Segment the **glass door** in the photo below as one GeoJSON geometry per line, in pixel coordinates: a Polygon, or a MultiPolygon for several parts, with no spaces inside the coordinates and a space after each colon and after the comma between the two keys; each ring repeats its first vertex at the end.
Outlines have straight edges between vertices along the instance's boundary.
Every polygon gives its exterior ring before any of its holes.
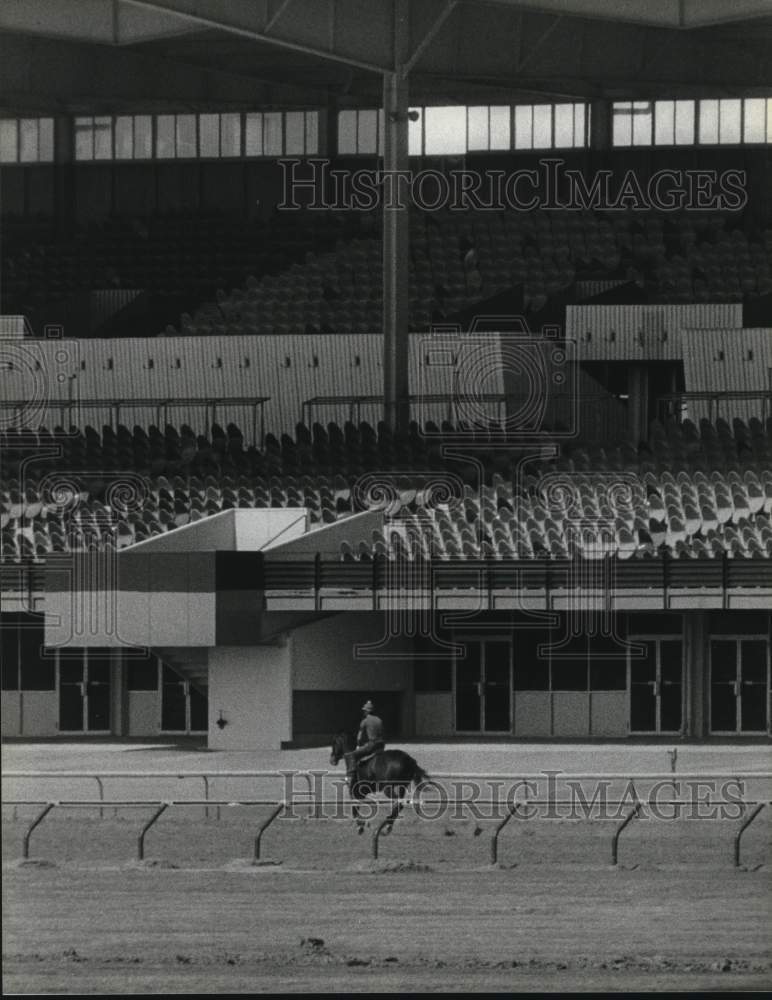
{"type": "Polygon", "coordinates": [[[456,660],[456,728],[457,732],[484,733],[511,732],[511,691],[512,687],[511,644],[508,639],[479,641],[471,640],[464,642],[467,656],[456,660]]]}
{"type": "Polygon", "coordinates": [[[109,649],[84,650],[81,658],[59,658],[59,731],[66,732],[110,733],[111,721],[111,659],[109,649]]]}
{"type": "Polygon", "coordinates": [[[681,731],[683,711],[683,653],[682,640],[677,638],[659,638],[630,636],[631,643],[642,646],[645,654],[641,657],[630,655],[630,731],[634,733],[675,733],[681,731]]]}
{"type": "Polygon", "coordinates": [[[161,728],[163,732],[185,733],[206,731],[208,727],[208,701],[206,693],[184,678],[166,664],[162,664],[161,705],[161,728]]]}
{"type": "Polygon", "coordinates": [[[764,733],[768,731],[769,665],[768,643],[765,639],[723,638],[711,640],[710,675],[710,727],[712,733],[764,733]]]}

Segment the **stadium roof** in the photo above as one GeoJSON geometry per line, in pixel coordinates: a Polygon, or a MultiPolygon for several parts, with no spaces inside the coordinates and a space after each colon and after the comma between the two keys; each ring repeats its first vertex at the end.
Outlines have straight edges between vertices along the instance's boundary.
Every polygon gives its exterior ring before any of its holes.
{"type": "Polygon", "coordinates": [[[106,109],[136,106],[247,106],[381,103],[381,74],[394,71],[394,20],[407,23],[408,53],[400,68],[410,79],[410,100],[416,103],[463,103],[472,101],[699,96],[768,93],[772,80],[772,0],[419,0],[93,0],[4,0],[0,6],[1,98],[5,110],[106,109]]]}

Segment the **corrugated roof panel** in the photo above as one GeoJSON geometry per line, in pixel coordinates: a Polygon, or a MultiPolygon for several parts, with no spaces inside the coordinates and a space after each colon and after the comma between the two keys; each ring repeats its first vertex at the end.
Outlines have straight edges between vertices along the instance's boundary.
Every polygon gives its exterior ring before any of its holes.
{"type": "MultiPolygon", "coordinates": [[[[772,392],[772,329],[750,329],[683,330],[681,334],[684,346],[684,365],[686,392],[772,392]]],[[[735,400],[726,400],[720,411],[722,416],[735,416],[747,421],[752,416],[762,416],[761,400],[735,400]]],[[[689,407],[691,418],[715,417],[716,407],[695,400],[690,402],[689,407]]]]}
{"type": "Polygon", "coordinates": [[[693,328],[742,328],[742,303],[719,304],[699,303],[700,304],[622,305],[568,305],[566,311],[566,337],[576,341],[579,360],[675,360],[682,358],[680,342],[677,337],[678,330],[693,328]]]}

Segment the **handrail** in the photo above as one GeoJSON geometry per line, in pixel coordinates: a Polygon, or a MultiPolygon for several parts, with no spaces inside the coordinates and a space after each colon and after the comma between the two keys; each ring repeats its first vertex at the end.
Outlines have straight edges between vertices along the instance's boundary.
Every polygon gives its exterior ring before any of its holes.
{"type": "MultiPolygon", "coordinates": [[[[178,806],[226,805],[233,806],[272,805],[274,810],[259,825],[254,842],[253,859],[259,862],[262,835],[271,824],[294,801],[261,799],[247,800],[189,800],[109,801],[102,804],[114,807],[156,806],[154,813],[143,825],[137,841],[137,858],[144,860],[144,840],[148,831],[168,808],[178,806]]],[[[69,807],[93,808],[95,802],[54,800],[45,803],[39,802],[5,800],[5,805],[45,805],[44,809],[36,815],[25,833],[23,841],[23,859],[29,859],[29,843],[32,832],[55,807],[69,807]]],[[[569,800],[550,798],[530,799],[508,806],[505,816],[494,829],[490,845],[491,864],[497,864],[499,834],[521,805],[545,805],[549,807],[573,803],[569,800]]],[[[754,806],[753,810],[743,821],[733,840],[733,858],[735,866],[740,866],[740,843],[743,833],[765,807],[772,805],[772,799],[753,800],[748,799],[733,803],[745,807],[754,806]]],[[[611,845],[611,864],[617,865],[619,837],[630,822],[644,810],[646,802],[636,797],[636,803],[614,830],[611,845]]],[[[393,824],[395,818],[390,815],[378,823],[371,838],[371,857],[378,859],[380,837],[383,830],[393,824]]],[[[472,804],[466,799],[449,798],[444,800],[444,804],[467,805],[472,804]]],[[[659,805],[689,804],[689,800],[672,799],[659,805]]],[[[338,800],[322,800],[321,805],[332,804],[339,808],[341,804],[338,800]]],[[[609,800],[610,804],[620,805],[628,800],[620,798],[609,800]]],[[[346,803],[352,809],[358,804],[353,798],[346,803]]],[[[501,804],[499,800],[491,800],[493,804],[501,804]]]]}

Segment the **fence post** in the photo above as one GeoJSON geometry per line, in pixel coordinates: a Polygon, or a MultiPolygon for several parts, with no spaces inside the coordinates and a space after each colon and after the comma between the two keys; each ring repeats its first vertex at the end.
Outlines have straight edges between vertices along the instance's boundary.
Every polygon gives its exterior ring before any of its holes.
{"type": "MultiPolygon", "coordinates": [[[[93,775],[97,783],[100,801],[104,801],[104,790],[102,778],[97,775],[93,775]]],[[[104,810],[100,805],[100,812],[99,810],[100,819],[102,819],[104,815],[104,810]]]]}
{"type": "Polygon", "coordinates": [[[491,860],[492,865],[497,863],[498,857],[498,839],[501,832],[510,820],[519,807],[519,803],[514,803],[509,808],[505,817],[496,827],[493,833],[490,846],[491,860]]]}
{"type": "Polygon", "coordinates": [[[743,833],[765,807],[768,804],[765,802],[760,802],[746,818],[734,838],[734,863],[735,867],[740,867],[740,843],[743,833]]]}
{"type": "Polygon", "coordinates": [[[386,826],[393,822],[390,815],[389,815],[378,825],[374,832],[371,843],[372,853],[373,859],[377,860],[379,855],[379,840],[381,833],[385,826],[386,826]]]}
{"type": "Polygon", "coordinates": [[[161,803],[159,807],[151,818],[142,829],[138,838],[138,860],[144,860],[144,839],[147,832],[167,808],[171,804],[167,802],[168,803],[161,803]]]}
{"type": "Polygon", "coordinates": [[[618,844],[619,838],[622,832],[635,816],[639,815],[642,805],[641,801],[636,804],[617,828],[614,834],[612,842],[612,865],[616,865],[618,857],[618,844]]]}
{"type": "Polygon", "coordinates": [[[285,808],[286,804],[284,801],[276,805],[271,813],[261,824],[258,828],[254,844],[254,861],[260,860],[261,843],[262,835],[268,827],[285,808]]]}
{"type": "Polygon", "coordinates": [[[34,830],[42,821],[49,812],[56,806],[57,802],[49,802],[31,824],[25,834],[23,844],[23,858],[28,860],[29,854],[29,842],[31,834],[34,830]]]}

